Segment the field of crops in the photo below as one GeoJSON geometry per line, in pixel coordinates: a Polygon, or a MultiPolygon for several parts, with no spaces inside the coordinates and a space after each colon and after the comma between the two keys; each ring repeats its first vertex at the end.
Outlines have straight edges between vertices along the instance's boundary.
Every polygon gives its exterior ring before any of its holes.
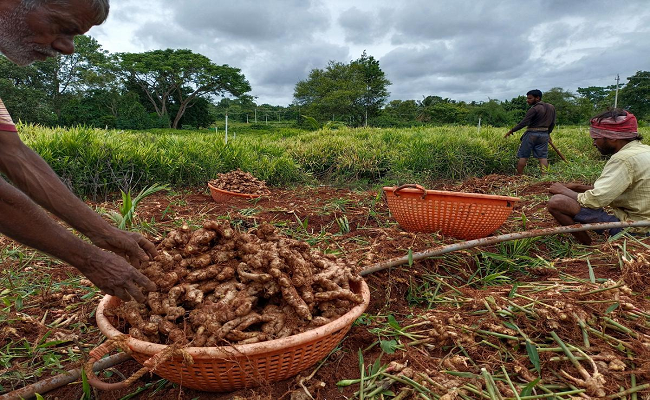
{"type": "MultiPolygon", "coordinates": [[[[476,127],[461,126],[403,129],[350,129],[306,131],[262,125],[255,129],[241,123],[230,127],[228,141],[224,141],[224,131],[162,131],[143,132],[106,131],[87,128],[65,129],[45,129],[33,126],[24,126],[20,129],[23,140],[43,157],[76,193],[97,198],[124,189],[138,189],[154,183],[167,183],[175,187],[202,187],[218,173],[240,168],[275,186],[322,182],[359,187],[388,182],[431,182],[442,179],[457,180],[494,173],[511,173],[514,169],[516,151],[519,141],[515,138],[503,139],[504,128],[483,127],[479,132],[476,127]]],[[[581,127],[567,128],[562,127],[553,134],[553,141],[571,162],[567,164],[557,164],[558,156],[551,151],[550,158],[553,176],[592,180],[597,177],[602,165],[585,128],[581,127]]],[[[532,165],[531,174],[537,174],[536,166],[532,165]]]]}
{"type": "MultiPolygon", "coordinates": [[[[145,375],[132,387],[109,393],[95,391],[82,379],[43,395],[47,398],[84,399],[176,398],[185,399],[499,399],[642,398],[650,393],[650,308],[646,259],[650,259],[650,240],[625,234],[612,238],[594,234],[593,246],[581,246],[565,234],[516,240],[412,262],[365,276],[371,292],[370,305],[340,344],[324,360],[291,379],[233,393],[216,395],[188,389],[153,375],[145,375]]],[[[569,162],[560,161],[551,150],[549,174],[541,178],[536,164],[530,163],[527,177],[513,177],[517,139],[503,139],[503,128],[449,127],[402,129],[345,129],[310,132],[264,126],[249,127],[243,124],[231,126],[227,143],[222,131],[123,132],[81,128],[48,130],[32,126],[21,126],[21,135],[91,207],[102,213],[120,209],[119,190],[138,190],[154,183],[170,185],[170,189],[143,198],[128,225],[159,245],[168,233],[184,224],[197,229],[207,220],[225,221],[242,232],[268,222],[287,236],[354,265],[360,271],[390,259],[457,242],[455,238],[406,232],[393,219],[379,189],[383,184],[420,183],[430,188],[521,197],[521,201],[497,234],[552,227],[556,225],[544,207],[552,181],[593,182],[604,165],[584,127],[560,128],[552,138],[569,162]],[[271,194],[258,199],[218,203],[211,198],[205,184],[219,174],[239,167],[270,183],[271,194]]],[[[105,340],[95,324],[94,311],[103,294],[73,268],[0,236],[0,395],[81,365],[89,351],[105,340]]],[[[140,368],[132,359],[102,373],[104,380],[119,380],[140,368]]]]}

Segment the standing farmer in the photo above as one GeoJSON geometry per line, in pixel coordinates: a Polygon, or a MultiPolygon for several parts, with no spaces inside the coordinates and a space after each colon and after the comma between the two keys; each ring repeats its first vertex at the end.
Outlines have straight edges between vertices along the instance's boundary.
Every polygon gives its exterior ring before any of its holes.
{"type": "Polygon", "coordinates": [[[527,131],[521,136],[521,143],[517,155],[518,159],[517,168],[517,174],[522,175],[528,159],[532,155],[539,160],[540,167],[543,175],[548,167],[548,145],[550,138],[550,133],[554,130],[556,114],[554,106],[548,103],[541,102],[542,92],[536,89],[527,92],[527,103],[531,106],[522,120],[514,127],[507,132],[504,137],[508,137],[525,126],[527,126],[527,131]]]}
{"type": "MultiPolygon", "coordinates": [[[[71,193],[45,161],[21,141],[10,115],[0,99],[0,170],[14,185],[0,178],[0,232],[24,244],[63,260],[76,268],[101,289],[126,301],[132,297],[141,302],[145,299],[139,284],[147,290],[155,290],[155,285],[134,267],[156,255],[155,246],[139,234],[120,230],[110,225],[84,203],[71,193]],[[92,245],[74,235],[51,218],[43,209],[50,212],[90,239],[92,245]]],[[[35,61],[75,52],[73,38],[88,31],[92,26],[100,24],[106,19],[109,8],[108,0],[0,0],[0,51],[11,61],[23,67],[35,61]]]]}

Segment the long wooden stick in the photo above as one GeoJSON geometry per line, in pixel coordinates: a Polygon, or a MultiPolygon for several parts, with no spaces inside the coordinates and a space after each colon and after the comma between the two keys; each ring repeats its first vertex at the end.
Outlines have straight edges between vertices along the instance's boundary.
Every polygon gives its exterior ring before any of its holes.
{"type": "MultiPolygon", "coordinates": [[[[37,394],[43,394],[79,379],[81,376],[81,368],[76,368],[56,376],[39,381],[35,383],[5,394],[0,396],[0,400],[18,400],[29,399],[37,394]]],[[[94,364],[93,371],[100,371],[114,366],[130,359],[131,355],[124,353],[119,353],[98,361],[94,364]]]]}
{"type": "Polygon", "coordinates": [[[579,224],[541,229],[507,234],[477,239],[446,245],[402,257],[390,259],[386,261],[375,264],[359,272],[360,276],[365,276],[380,271],[414,261],[428,258],[460,250],[481,246],[490,245],[506,241],[541,236],[564,233],[581,232],[581,231],[633,227],[650,227],[650,221],[631,221],[629,222],[612,222],[585,224],[579,224]]]}
{"type": "Polygon", "coordinates": [[[552,140],[549,136],[549,143],[554,150],[562,160],[566,162],[567,160],[557,147],[556,147],[552,141],[552,140]]]}

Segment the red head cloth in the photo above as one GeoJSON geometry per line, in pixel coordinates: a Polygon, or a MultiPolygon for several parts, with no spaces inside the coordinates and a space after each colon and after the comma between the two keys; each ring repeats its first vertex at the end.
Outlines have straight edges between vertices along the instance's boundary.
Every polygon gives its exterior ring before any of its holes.
{"type": "Polygon", "coordinates": [[[590,135],[593,139],[603,138],[610,139],[635,139],[638,135],[638,128],[636,116],[628,112],[626,116],[618,116],[614,118],[605,118],[598,121],[597,117],[591,120],[590,135]]]}

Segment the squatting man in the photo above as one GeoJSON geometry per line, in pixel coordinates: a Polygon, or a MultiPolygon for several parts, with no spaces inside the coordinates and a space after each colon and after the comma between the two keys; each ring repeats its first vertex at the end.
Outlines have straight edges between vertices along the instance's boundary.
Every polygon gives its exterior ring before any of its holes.
{"type": "MultiPolygon", "coordinates": [[[[103,291],[127,301],[132,297],[141,302],[146,299],[141,289],[155,290],[157,286],[136,269],[138,265],[156,255],[155,246],[139,234],[120,230],[110,225],[73,194],[68,189],[45,161],[21,141],[8,111],[0,99],[0,170],[14,185],[0,178],[0,232],[21,243],[60,259],[75,267],[103,291]],[[47,210],[90,239],[92,245],[77,237],[50,217],[43,209],[47,210]]],[[[0,5],[0,52],[17,65],[26,66],[36,61],[74,52],[74,37],[88,31],[92,26],[101,24],[107,17],[109,9],[108,0],[1,0],[0,5]]]]}
{"type": "MultiPolygon", "coordinates": [[[[604,155],[610,156],[600,176],[593,185],[569,184],[554,183],[548,190],[553,194],[547,205],[548,210],[559,224],[567,226],[577,223],[587,223],[650,220],[650,146],[641,143],[642,136],[638,134],[637,121],[634,115],[621,109],[612,109],[598,115],[591,120],[590,133],[594,146],[604,155]],[[608,206],[613,210],[613,216],[602,209],[608,206]]],[[[592,242],[588,232],[574,232],[574,236],[579,242],[587,245],[592,242]]],[[[632,233],[647,234],[650,228],[633,228],[632,233]]],[[[610,236],[620,232],[621,228],[609,230],[610,236]]]]}

